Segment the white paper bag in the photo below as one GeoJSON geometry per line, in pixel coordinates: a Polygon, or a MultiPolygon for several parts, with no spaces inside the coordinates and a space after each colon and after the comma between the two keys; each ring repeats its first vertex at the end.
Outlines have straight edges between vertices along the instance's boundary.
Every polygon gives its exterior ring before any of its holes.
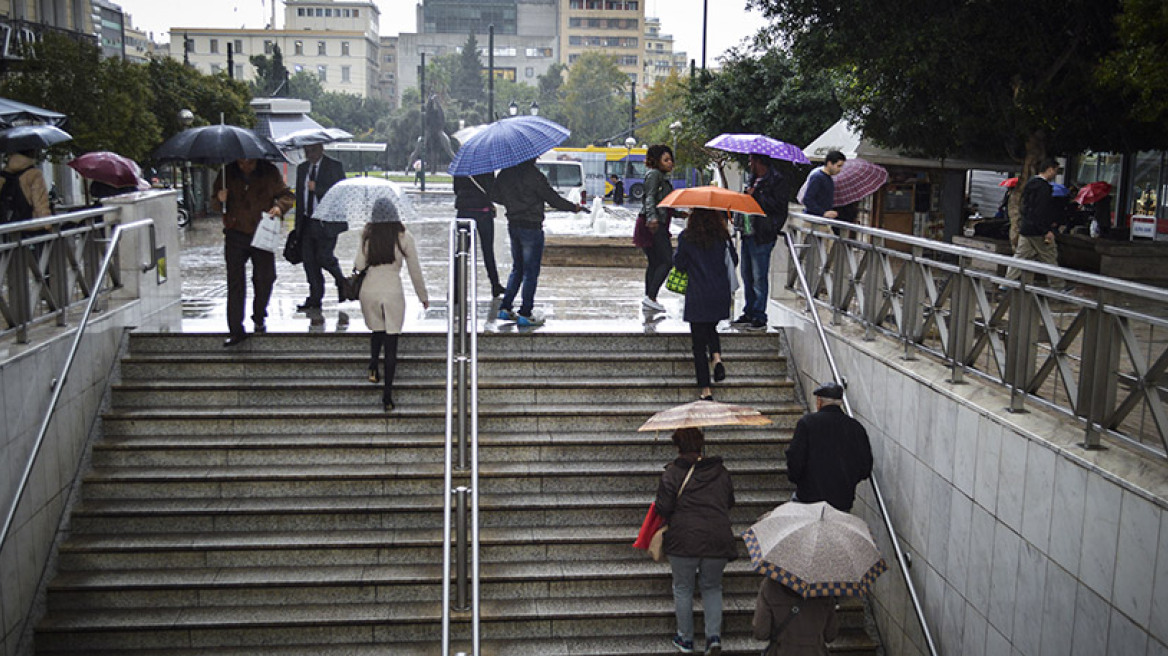
{"type": "Polygon", "coordinates": [[[252,247],[275,253],[283,249],[282,228],[282,221],[273,215],[264,212],[251,242],[252,247]]]}

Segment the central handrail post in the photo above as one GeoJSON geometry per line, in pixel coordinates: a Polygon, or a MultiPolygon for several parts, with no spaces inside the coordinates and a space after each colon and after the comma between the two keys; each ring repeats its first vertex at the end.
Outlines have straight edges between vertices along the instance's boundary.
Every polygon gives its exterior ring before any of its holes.
{"type": "Polygon", "coordinates": [[[467,329],[468,315],[473,309],[467,306],[468,296],[467,292],[468,260],[473,254],[467,250],[470,242],[470,227],[462,223],[456,223],[457,242],[456,251],[456,293],[452,306],[457,309],[455,327],[458,343],[458,411],[458,471],[463,472],[468,469],[467,418],[468,407],[467,384],[469,349],[467,329]]]}
{"type": "MultiPolygon", "coordinates": [[[[909,564],[900,545],[876,478],[874,474],[868,478],[882,519],[889,536],[897,560],[928,649],[931,656],[938,656],[937,650],[915,587],[909,574],[909,564]]],[[[814,305],[811,291],[804,272],[798,261],[793,239],[784,239],[789,248],[794,270],[803,293],[810,307],[810,314],[834,380],[843,386],[844,380],[841,375],[830,347],[818,310],[814,305]]],[[[849,416],[853,414],[845,388],[843,399],[844,408],[849,416]]]]}

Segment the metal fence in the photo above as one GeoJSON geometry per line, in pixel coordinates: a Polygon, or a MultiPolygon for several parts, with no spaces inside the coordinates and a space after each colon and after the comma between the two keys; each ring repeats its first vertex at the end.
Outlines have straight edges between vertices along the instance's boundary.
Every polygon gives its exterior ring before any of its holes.
{"type": "MultiPolygon", "coordinates": [[[[1009,388],[1011,412],[1024,412],[1027,403],[1042,405],[1081,420],[1086,448],[1100,448],[1103,435],[1120,440],[1161,457],[1168,455],[1168,415],[1165,411],[1168,362],[1168,290],[979,251],[916,237],[794,213],[787,229],[818,305],[831,309],[835,324],[847,318],[861,323],[869,340],[879,333],[903,341],[906,359],[923,354],[943,361],[951,370],[954,383],[971,373],[1009,388]],[[1017,269],[1017,279],[1007,277],[1008,268],[1017,269]]],[[[795,284],[793,266],[788,285],[795,284]]]]}
{"type": "MultiPolygon", "coordinates": [[[[68,310],[79,306],[100,288],[102,281],[97,279],[108,238],[113,227],[112,216],[119,212],[118,208],[95,208],[45,218],[13,223],[0,226],[0,320],[0,337],[15,335],[17,342],[27,343],[29,327],[53,321],[60,326],[66,325],[68,310]]],[[[111,287],[121,287],[115,253],[114,265],[109,271],[111,287]]]]}

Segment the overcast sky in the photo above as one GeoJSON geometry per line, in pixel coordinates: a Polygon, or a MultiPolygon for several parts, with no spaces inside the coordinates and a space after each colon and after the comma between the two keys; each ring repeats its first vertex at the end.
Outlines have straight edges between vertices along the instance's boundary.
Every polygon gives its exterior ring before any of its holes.
{"type": "MultiPolygon", "coordinates": [[[[169,40],[164,34],[172,27],[262,28],[270,20],[273,2],[277,2],[277,24],[283,27],[283,3],[273,0],[113,0],[132,16],[135,27],[153,33],[156,41],[169,40]]],[[[753,34],[764,23],[758,13],[745,11],[745,0],[711,0],[707,33],[707,64],[712,65],[718,55],[753,34]]],[[[675,36],[675,50],[683,50],[701,66],[701,37],[703,0],[644,0],[646,15],[661,18],[663,32],[675,36]]],[[[381,11],[380,28],[383,36],[415,31],[417,0],[375,0],[381,11]]]]}

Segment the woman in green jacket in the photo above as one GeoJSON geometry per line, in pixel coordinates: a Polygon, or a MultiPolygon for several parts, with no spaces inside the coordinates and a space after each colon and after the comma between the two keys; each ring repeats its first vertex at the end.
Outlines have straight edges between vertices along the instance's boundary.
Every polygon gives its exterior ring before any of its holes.
{"type": "Polygon", "coordinates": [[[646,225],[653,235],[652,245],[642,248],[648,259],[645,277],[645,296],[641,303],[646,309],[664,311],[665,307],[657,301],[657,296],[671,269],[673,248],[670,232],[671,214],[669,208],[657,206],[673,189],[667,176],[674,168],[674,156],[670,147],[661,143],[648,147],[645,162],[647,171],[644,181],[644,193],[642,201],[642,212],[645,217],[646,225]]]}

